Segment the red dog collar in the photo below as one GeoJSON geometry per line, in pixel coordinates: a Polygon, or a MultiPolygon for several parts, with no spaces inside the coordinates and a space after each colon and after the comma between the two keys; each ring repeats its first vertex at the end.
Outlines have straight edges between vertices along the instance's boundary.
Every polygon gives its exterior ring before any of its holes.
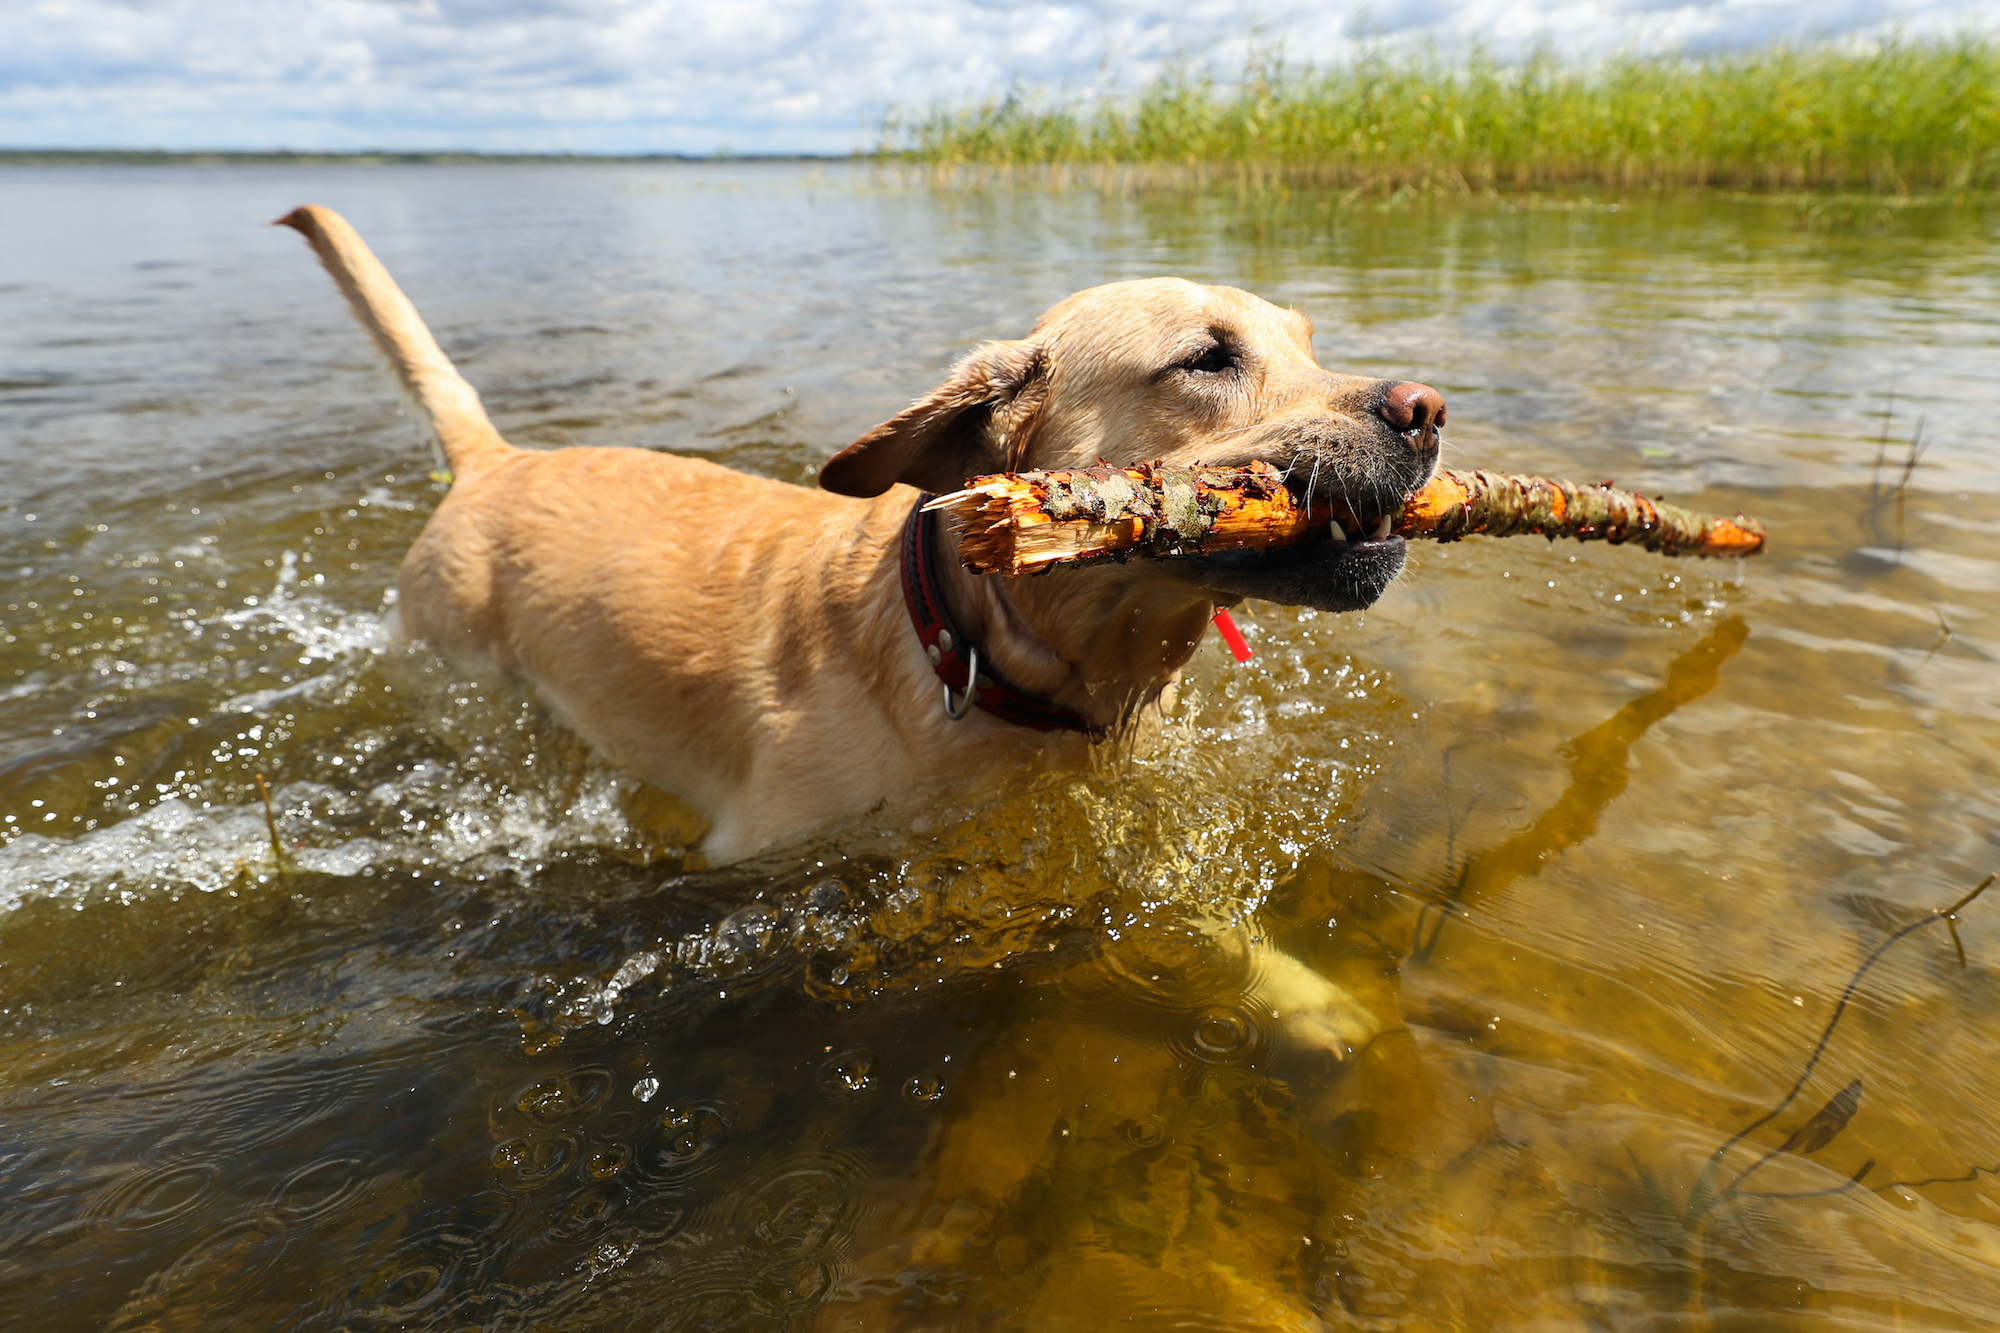
{"type": "Polygon", "coordinates": [[[954,697],[961,699],[961,710],[969,690],[970,703],[1007,722],[1041,731],[1065,730],[1100,736],[1104,730],[1076,712],[1035,698],[1005,683],[993,668],[982,662],[975,681],[971,678],[971,661],[980,655],[951,622],[939,592],[930,540],[937,519],[923,507],[934,497],[923,493],[904,527],[901,545],[901,582],[910,618],[934,672],[946,687],[945,707],[952,714],[954,697]]]}

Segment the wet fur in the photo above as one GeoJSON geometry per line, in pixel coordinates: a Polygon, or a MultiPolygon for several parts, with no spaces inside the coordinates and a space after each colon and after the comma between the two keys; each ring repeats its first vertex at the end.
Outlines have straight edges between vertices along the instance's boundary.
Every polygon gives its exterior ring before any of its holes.
{"type": "MultiPolygon", "coordinates": [[[[1436,467],[1436,433],[1398,433],[1380,412],[1391,382],[1325,371],[1312,358],[1310,320],[1240,291],[1165,278],[1114,284],[1082,291],[1053,306],[1026,337],[978,346],[935,389],[831,459],[815,492],[646,449],[521,450],[506,444],[387,273],[339,215],[308,205],[281,220],[306,235],[437,436],[457,479],[406,558],[399,582],[403,626],[467,668],[526,680],[556,714],[609,757],[696,807],[712,821],[703,849],[719,861],[790,843],[874,809],[912,806],[1022,764],[1077,770],[1089,759],[1083,735],[1029,731],[977,711],[954,723],[905,613],[896,562],[900,531],[921,490],[947,491],[976,473],[1122,462],[1241,464],[1260,458],[1288,471],[1294,485],[1363,512],[1388,509],[1436,467]]],[[[1401,542],[1320,542],[1269,555],[1107,566],[1020,579],[974,577],[957,564],[948,531],[935,554],[951,614],[998,676],[1126,735],[1132,718],[1172,686],[1218,607],[1249,596],[1336,611],[1370,605],[1401,569],[1401,542]]]]}

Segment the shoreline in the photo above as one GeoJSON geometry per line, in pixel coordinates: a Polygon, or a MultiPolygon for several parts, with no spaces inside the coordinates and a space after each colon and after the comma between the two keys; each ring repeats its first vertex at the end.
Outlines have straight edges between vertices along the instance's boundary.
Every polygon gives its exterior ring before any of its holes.
{"type": "Polygon", "coordinates": [[[0,148],[0,166],[285,166],[308,165],[376,166],[518,164],[702,164],[782,162],[819,163],[871,162],[879,159],[874,155],[777,154],[688,154],[488,153],[466,150],[360,150],[344,152],[273,150],[205,150],[0,148]]]}

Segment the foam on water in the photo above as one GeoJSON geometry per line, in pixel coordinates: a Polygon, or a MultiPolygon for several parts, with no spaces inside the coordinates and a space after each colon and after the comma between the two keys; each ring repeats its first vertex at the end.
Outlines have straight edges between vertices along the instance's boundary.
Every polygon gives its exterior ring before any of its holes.
{"type": "MultiPolygon", "coordinates": [[[[207,625],[221,625],[235,629],[276,630],[304,649],[297,660],[304,666],[316,661],[335,661],[359,652],[380,651],[388,647],[390,639],[383,615],[343,610],[323,597],[303,593],[299,572],[299,551],[283,550],[275,583],[268,595],[247,597],[241,607],[197,623],[192,636],[198,639],[207,625]]],[[[388,592],[385,607],[393,605],[394,591],[388,592]]]]}
{"type": "MultiPolygon", "coordinates": [[[[79,899],[100,891],[127,901],[149,892],[191,890],[209,894],[276,870],[262,800],[217,800],[219,781],[295,759],[276,737],[274,718],[304,719],[332,738],[368,742],[345,722],[362,702],[374,715],[376,740],[402,726],[446,741],[457,756],[415,755],[385,778],[357,788],[358,756],[329,753],[311,777],[271,785],[286,869],[339,877],[402,867],[425,867],[463,875],[528,874],[567,849],[628,846],[636,834],[622,804],[638,785],[556,738],[515,690],[487,690],[451,679],[424,651],[397,644],[392,633],[393,589],[377,612],[343,605],[320,574],[303,575],[298,550],[282,551],[271,586],[222,609],[168,615],[163,633],[124,649],[141,660],[105,654],[92,661],[88,718],[138,709],[162,694],[186,701],[190,685],[202,692],[187,723],[220,736],[202,756],[217,776],[192,782],[192,762],[181,760],[172,777],[134,792],[128,817],[99,820],[71,836],[49,835],[17,821],[0,830],[0,912],[39,897],[79,899]],[[281,663],[287,683],[247,690],[234,688],[242,673],[220,649],[281,663]],[[512,781],[515,770],[540,764],[532,781],[512,781]]],[[[34,696],[49,683],[38,675],[11,688],[9,696],[34,696]]],[[[123,776],[114,770],[96,785],[110,788],[123,776]]]]}
{"type": "MultiPolygon", "coordinates": [[[[558,804],[529,793],[494,793],[482,783],[461,781],[443,765],[425,763],[399,782],[378,784],[360,797],[330,784],[290,783],[272,792],[285,849],[283,869],[339,878],[402,867],[433,869],[470,877],[531,873],[565,849],[628,845],[635,833],[618,800],[631,782],[606,774],[571,801],[558,804]],[[450,810],[439,819],[409,820],[392,836],[339,837],[359,817],[396,830],[396,815],[418,807],[450,810]]],[[[100,891],[128,901],[141,894],[187,889],[210,894],[228,888],[247,874],[261,884],[277,870],[262,805],[199,806],[175,794],[125,820],[68,839],[24,832],[0,848],[0,913],[37,897],[79,899],[100,891]]]]}

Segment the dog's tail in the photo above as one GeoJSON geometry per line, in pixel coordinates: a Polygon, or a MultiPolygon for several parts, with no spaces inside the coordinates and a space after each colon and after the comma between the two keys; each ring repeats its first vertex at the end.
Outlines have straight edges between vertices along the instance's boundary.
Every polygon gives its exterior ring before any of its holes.
{"type": "Polygon", "coordinates": [[[446,357],[414,307],[350,224],[332,209],[305,204],[272,224],[292,227],[305,236],[345,296],[355,317],[369,332],[394,369],[404,393],[425,420],[447,466],[457,478],[477,471],[514,451],[489,421],[477,394],[446,357]]]}

